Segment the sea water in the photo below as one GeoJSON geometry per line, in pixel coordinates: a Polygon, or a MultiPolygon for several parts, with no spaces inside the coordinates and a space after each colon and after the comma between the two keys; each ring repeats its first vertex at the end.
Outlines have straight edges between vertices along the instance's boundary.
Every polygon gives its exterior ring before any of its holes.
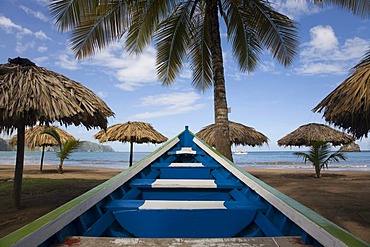
{"type": "MultiPolygon", "coordinates": [[[[250,151],[246,154],[233,154],[234,163],[240,167],[245,168],[282,169],[312,169],[312,164],[309,162],[305,163],[301,157],[293,155],[293,151],[250,151]]],[[[63,166],[71,166],[97,168],[124,169],[128,168],[129,160],[129,152],[74,152],[64,162],[63,166]]],[[[344,153],[348,160],[337,163],[335,162],[328,163],[329,170],[345,170],[370,171],[370,151],[364,151],[360,152],[350,152],[344,153]]],[[[0,165],[14,165],[16,158],[16,151],[0,151],[0,165]]],[[[36,151],[28,152],[26,150],[24,165],[39,165],[41,158],[41,152],[36,151]]],[[[45,152],[44,160],[44,164],[57,166],[59,163],[59,158],[57,157],[55,152],[45,152]]],[[[146,157],[151,152],[135,152],[133,156],[133,161],[134,163],[146,157]]]]}

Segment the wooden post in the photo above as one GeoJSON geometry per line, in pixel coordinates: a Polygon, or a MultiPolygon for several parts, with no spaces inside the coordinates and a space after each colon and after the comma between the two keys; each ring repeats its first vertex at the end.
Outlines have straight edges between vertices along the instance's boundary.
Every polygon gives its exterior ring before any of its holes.
{"type": "Polygon", "coordinates": [[[40,172],[44,171],[43,170],[43,163],[44,157],[45,145],[42,145],[42,153],[40,167],[40,172]]]}
{"type": "Polygon", "coordinates": [[[133,159],[133,141],[134,143],[133,139],[135,138],[131,137],[130,144],[130,156],[129,167],[133,166],[132,165],[133,159]]]}
{"type": "Polygon", "coordinates": [[[25,132],[25,125],[23,121],[19,124],[17,131],[17,148],[16,163],[14,181],[13,192],[14,206],[18,209],[20,209],[21,205],[21,198],[22,180],[23,174],[24,158],[24,154],[25,132]]]}

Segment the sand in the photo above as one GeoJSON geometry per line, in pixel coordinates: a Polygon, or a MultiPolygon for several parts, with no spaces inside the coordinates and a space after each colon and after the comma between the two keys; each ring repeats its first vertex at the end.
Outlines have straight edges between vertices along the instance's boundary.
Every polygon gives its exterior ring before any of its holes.
{"type": "MultiPolygon", "coordinates": [[[[293,170],[251,169],[245,168],[248,172],[285,194],[311,209],[365,241],[370,243],[370,172],[360,171],[334,171],[326,170],[322,172],[322,178],[318,179],[314,177],[314,171],[300,170],[293,170]]],[[[11,198],[7,200],[2,199],[0,206],[0,237],[5,235],[32,221],[50,211],[69,200],[77,196],[120,172],[119,170],[105,169],[95,169],[64,166],[64,174],[57,174],[55,166],[44,166],[44,173],[39,173],[38,166],[33,166],[27,165],[24,170],[24,178],[77,179],[94,179],[97,181],[86,180],[87,182],[79,182],[78,186],[73,186],[73,189],[69,188],[60,188],[60,190],[44,194],[30,195],[23,195],[22,200],[23,207],[19,212],[10,206],[11,198]]],[[[4,165],[0,165],[0,181],[5,182],[14,176],[14,166],[4,165]]]]}

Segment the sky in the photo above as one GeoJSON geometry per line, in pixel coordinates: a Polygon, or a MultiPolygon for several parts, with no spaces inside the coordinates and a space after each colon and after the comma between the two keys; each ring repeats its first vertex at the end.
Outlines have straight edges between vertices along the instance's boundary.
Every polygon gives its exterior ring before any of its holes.
{"type": "MultiPolygon", "coordinates": [[[[187,126],[194,133],[214,122],[213,89],[204,92],[197,91],[191,86],[192,74],[187,62],[172,86],[162,86],[156,75],[155,59],[156,53],[154,46],[150,46],[140,55],[135,56],[126,54],[123,42],[117,42],[89,57],[82,60],[76,60],[70,48],[70,34],[59,32],[49,11],[47,0],[0,0],[0,63],[7,63],[8,58],[23,57],[29,59],[38,65],[62,74],[84,85],[105,101],[116,115],[108,119],[108,126],[129,121],[141,121],[149,123],[158,131],[170,139],[176,136],[187,126]]],[[[223,28],[221,30],[228,106],[231,110],[229,120],[249,126],[264,134],[269,138],[269,142],[261,147],[235,147],[231,148],[249,151],[295,150],[297,148],[279,147],[277,141],[300,126],[309,123],[325,123],[322,114],[311,112],[314,107],[350,75],[350,70],[361,58],[370,45],[370,20],[361,18],[336,7],[316,7],[303,0],[273,0],[274,8],[298,23],[300,45],[292,66],[284,67],[276,62],[266,50],[261,59],[259,67],[253,73],[242,73],[237,66],[223,28]]],[[[97,142],[93,137],[100,129],[87,130],[84,126],[67,126],[66,130],[78,139],[97,142]]],[[[136,144],[133,150],[146,152],[155,150],[161,144],[136,144]]],[[[117,151],[129,151],[129,145],[119,142],[107,142],[117,151]]],[[[370,141],[367,137],[356,141],[363,150],[370,150],[370,141]]],[[[0,138],[10,138],[1,133],[0,138]]]]}

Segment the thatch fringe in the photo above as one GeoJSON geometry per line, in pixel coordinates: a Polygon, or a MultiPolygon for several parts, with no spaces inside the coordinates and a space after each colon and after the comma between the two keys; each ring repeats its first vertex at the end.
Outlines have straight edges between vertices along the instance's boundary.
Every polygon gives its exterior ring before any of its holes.
{"type": "MultiPolygon", "coordinates": [[[[262,133],[257,131],[253,128],[236,122],[229,121],[229,130],[230,142],[235,145],[239,145],[258,146],[262,146],[263,144],[268,142],[268,138],[262,133]]],[[[212,146],[215,146],[217,139],[217,129],[216,124],[211,124],[201,129],[203,130],[196,133],[198,137],[212,146]]]]}
{"type": "Polygon", "coordinates": [[[318,141],[329,142],[334,146],[351,143],[356,140],[353,137],[347,134],[337,130],[325,125],[316,123],[310,123],[302,126],[278,140],[277,142],[279,146],[311,146],[314,142],[318,141]]]}
{"type": "Polygon", "coordinates": [[[24,66],[12,64],[1,64],[0,67],[0,130],[7,130],[9,133],[16,129],[21,121],[25,121],[26,126],[34,126],[38,122],[42,125],[47,125],[53,122],[58,121],[62,124],[68,125],[72,124],[77,125],[82,124],[89,128],[99,126],[106,129],[107,123],[107,117],[114,115],[113,111],[98,97],[90,90],[79,83],[69,79],[62,75],[41,67],[33,66],[24,66]]]}
{"type": "Polygon", "coordinates": [[[326,121],[347,130],[356,137],[359,138],[363,136],[367,137],[370,129],[370,50],[369,50],[363,60],[352,69],[353,73],[333,91],[318,104],[312,111],[317,112],[323,112],[323,116],[326,121]]]}
{"type": "Polygon", "coordinates": [[[93,136],[100,141],[98,142],[117,141],[123,142],[146,143],[161,143],[167,141],[167,137],[163,136],[162,134],[158,132],[148,123],[131,121],[121,124],[116,124],[108,127],[106,131],[102,130],[93,136]]]}
{"type": "MultiPolygon", "coordinates": [[[[75,139],[72,135],[56,126],[35,126],[31,128],[30,128],[25,131],[25,144],[26,144],[28,148],[32,149],[38,146],[54,146],[58,145],[57,141],[53,137],[49,135],[44,133],[45,130],[50,128],[55,130],[59,135],[62,142],[63,143],[64,143],[68,140],[73,140],[75,139]]],[[[9,142],[9,144],[13,146],[17,144],[17,136],[13,136],[9,142]]]]}

